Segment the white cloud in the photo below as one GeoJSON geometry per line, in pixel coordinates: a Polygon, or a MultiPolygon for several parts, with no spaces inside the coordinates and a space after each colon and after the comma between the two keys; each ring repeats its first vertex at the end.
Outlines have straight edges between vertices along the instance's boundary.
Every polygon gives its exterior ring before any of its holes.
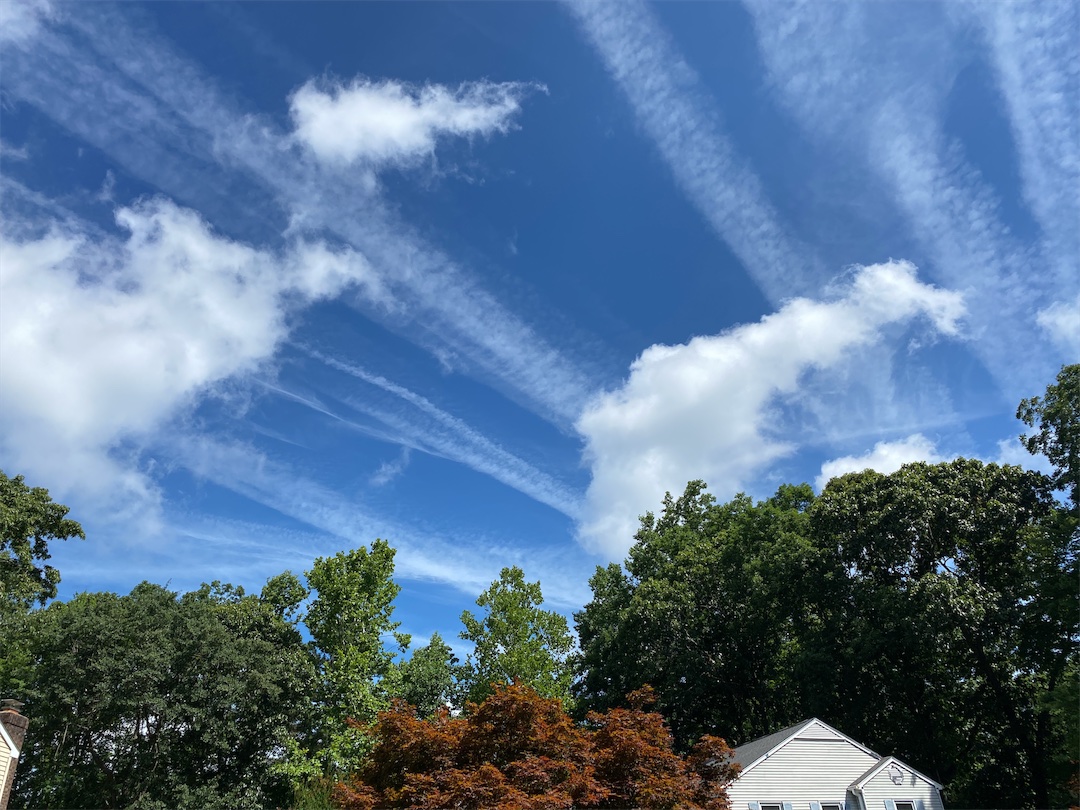
{"type": "Polygon", "coordinates": [[[655,144],[679,186],[717,234],[728,244],[757,284],[774,304],[794,294],[816,291],[820,269],[805,248],[788,235],[769,201],[759,178],[720,127],[716,110],[692,68],[688,65],[652,13],[642,2],[572,2],[568,5],[630,103],[644,131],[655,144]]]}
{"type": "Polygon", "coordinates": [[[623,387],[598,397],[584,412],[577,425],[586,442],[585,455],[593,473],[580,534],[586,545],[615,558],[630,546],[638,513],[657,503],[665,491],[679,492],[689,479],[704,478],[721,497],[735,493],[752,474],[792,451],[793,445],[774,436],[769,429],[769,405],[777,395],[796,393],[803,372],[836,364],[850,351],[878,339],[884,326],[926,315],[938,332],[955,336],[964,307],[959,295],[918,282],[914,266],[904,261],[859,268],[843,296],[831,301],[793,300],[761,321],[677,346],[651,346],[634,363],[623,387]]]}
{"type": "Polygon", "coordinates": [[[410,462],[411,452],[410,448],[406,446],[401,448],[400,453],[394,459],[383,462],[371,477],[369,482],[374,486],[381,487],[392,481],[401,475],[405,470],[410,462]]]}
{"type": "Polygon", "coordinates": [[[290,97],[290,110],[296,129],[294,135],[320,159],[329,163],[344,164],[362,161],[374,164],[403,164],[431,155],[439,137],[449,135],[461,137],[484,136],[507,132],[520,108],[521,97],[534,86],[520,83],[467,82],[454,89],[441,85],[413,86],[393,80],[376,81],[355,78],[350,84],[332,83],[321,85],[309,80],[290,97]]]}
{"type": "Polygon", "coordinates": [[[378,282],[361,256],[349,250],[334,252],[324,245],[299,242],[282,254],[259,250],[215,234],[196,213],[159,198],[117,211],[117,223],[128,232],[126,239],[94,239],[58,223],[41,238],[0,237],[0,445],[14,468],[52,482],[59,489],[99,496],[114,491],[121,505],[154,504],[154,488],[120,447],[127,441],[137,442],[218,381],[252,370],[272,355],[287,331],[285,317],[291,308],[341,291],[348,284],[360,285],[377,299],[383,296],[378,282]]]}
{"type": "Polygon", "coordinates": [[[162,37],[135,24],[119,9],[103,4],[66,5],[69,26],[55,31],[5,64],[5,89],[110,156],[129,173],[177,197],[188,200],[221,223],[290,216],[297,232],[330,233],[359,250],[374,266],[401,307],[372,307],[362,299],[349,302],[365,314],[440,358],[452,358],[453,371],[479,379],[517,403],[568,429],[606,367],[581,348],[595,343],[590,335],[546,334],[534,325],[543,319],[535,310],[523,315],[492,294],[470,268],[457,263],[418,229],[409,226],[367,186],[372,168],[359,163],[349,169],[296,159],[292,135],[267,118],[251,114],[162,37]],[[222,206],[218,191],[223,181],[240,182],[245,216],[229,219],[236,205],[222,206]],[[85,87],[106,88],[91,97],[85,87]]]}
{"type": "Polygon", "coordinates": [[[0,5],[0,43],[26,43],[36,36],[44,20],[55,16],[56,12],[54,5],[48,0],[4,0],[0,5]]]}
{"type": "Polygon", "coordinates": [[[1042,310],[1037,315],[1037,322],[1059,346],[1067,356],[1080,357],[1080,293],[1074,300],[1057,302],[1042,310]]]}
{"type": "Polygon", "coordinates": [[[930,463],[937,463],[946,459],[938,453],[934,443],[921,434],[914,434],[898,441],[882,441],[875,444],[872,450],[860,456],[844,456],[825,462],[815,482],[817,489],[821,491],[829,480],[850,472],[859,472],[870,469],[886,475],[899,470],[903,464],[920,461],[930,463]]]}

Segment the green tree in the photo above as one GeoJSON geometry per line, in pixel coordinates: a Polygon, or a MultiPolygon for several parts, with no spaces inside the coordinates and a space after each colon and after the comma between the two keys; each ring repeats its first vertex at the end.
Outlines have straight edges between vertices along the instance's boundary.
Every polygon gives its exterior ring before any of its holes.
{"type": "Polygon", "coordinates": [[[898,754],[948,786],[951,803],[962,806],[1048,807],[1064,801],[1069,755],[1065,747],[1068,731],[1052,708],[1052,697],[1065,689],[1077,658],[1076,583],[1079,579],[1077,523],[1052,499],[1053,484],[1043,475],[1012,467],[961,459],[940,465],[909,464],[889,476],[869,471],[832,480],[811,510],[812,532],[823,542],[834,542],[848,576],[847,612],[842,635],[847,641],[835,666],[846,699],[835,707],[841,727],[873,746],[898,754]]]}
{"type": "Polygon", "coordinates": [[[486,611],[479,619],[469,611],[463,612],[461,619],[465,627],[460,638],[473,642],[475,647],[466,662],[464,676],[468,700],[478,704],[491,693],[492,684],[517,682],[530,687],[543,697],[560,699],[567,707],[572,701],[570,689],[573,672],[570,658],[574,645],[566,619],[558,613],[541,609],[543,599],[540,582],[526,583],[523,571],[516,566],[502,569],[500,576],[475,602],[486,611]]]}
{"type": "Polygon", "coordinates": [[[402,652],[409,644],[408,636],[397,632],[400,623],[392,621],[393,602],[401,588],[393,581],[395,550],[384,540],[376,539],[369,549],[364,547],[315,560],[307,576],[308,585],[314,594],[305,618],[315,651],[321,682],[318,701],[322,717],[322,738],[315,756],[321,761],[320,768],[331,775],[354,770],[370,748],[369,738],[356,726],[373,722],[379,712],[389,707],[396,653],[385,648],[384,637],[393,636],[402,652]]]}
{"type": "Polygon", "coordinates": [[[86,537],[79,523],[66,517],[70,509],[51,500],[48,490],[40,487],[28,487],[22,475],[10,478],[0,470],[0,617],[27,610],[35,604],[42,604],[56,596],[60,575],[54,567],[44,562],[50,558],[49,542],[86,537]]]}
{"type": "Polygon", "coordinates": [[[598,569],[591,581],[594,598],[575,616],[582,652],[582,674],[576,686],[585,707],[602,710],[622,704],[622,696],[650,683],[681,747],[703,734],[714,733],[729,739],[747,740],[802,719],[813,690],[829,695],[828,679],[817,677],[816,668],[827,668],[805,643],[809,636],[819,637],[823,620],[818,605],[829,603],[823,592],[835,586],[838,565],[808,540],[806,509],[814,497],[809,487],[782,487],[774,498],[756,504],[743,495],[721,506],[697,480],[678,499],[666,496],[661,515],[645,514],[624,568],[614,565],[598,569]]]}
{"type": "Polygon", "coordinates": [[[1046,455],[1056,469],[1052,477],[1055,487],[1068,491],[1075,512],[1080,514],[1080,363],[1061,367],[1056,383],[1048,386],[1043,398],[1035,397],[1021,401],[1016,417],[1037,431],[1020,437],[1029,453],[1046,455]]]}
{"type": "Polygon", "coordinates": [[[298,630],[262,599],[226,585],[215,584],[181,596],[145,582],[126,596],[88,592],[31,614],[29,644],[35,664],[24,696],[34,732],[28,734],[12,800],[14,806],[174,808],[251,808],[279,805],[289,800],[289,786],[274,766],[292,729],[294,711],[309,700],[308,656],[298,630]]]}
{"type": "Polygon", "coordinates": [[[399,684],[394,691],[394,695],[414,707],[418,716],[422,718],[430,717],[443,708],[450,706],[460,707],[459,682],[463,670],[452,650],[437,632],[432,635],[428,644],[415,650],[410,658],[399,665],[399,684]]]}

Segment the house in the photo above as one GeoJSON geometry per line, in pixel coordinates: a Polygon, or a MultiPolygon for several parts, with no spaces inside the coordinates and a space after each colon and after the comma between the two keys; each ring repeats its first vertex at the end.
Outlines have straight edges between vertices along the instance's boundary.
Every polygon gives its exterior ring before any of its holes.
{"type": "Polygon", "coordinates": [[[732,810],[943,810],[940,784],[893,757],[883,757],[816,718],[812,718],[798,724],[734,748],[734,758],[742,767],[741,774],[727,789],[732,810]]]}
{"type": "Polygon", "coordinates": [[[6,810],[22,745],[28,725],[28,719],[20,713],[21,703],[5,699],[0,707],[0,810],[6,810]]]}

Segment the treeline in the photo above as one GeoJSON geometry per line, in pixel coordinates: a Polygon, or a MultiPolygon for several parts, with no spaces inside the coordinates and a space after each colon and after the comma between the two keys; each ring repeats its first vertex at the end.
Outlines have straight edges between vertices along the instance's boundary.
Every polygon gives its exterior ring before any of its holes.
{"type": "Polygon", "coordinates": [[[868,471],[831,480],[819,497],[806,485],[783,485],[771,499],[717,502],[698,481],[644,517],[625,564],[596,569],[592,600],[576,615],[577,647],[564,618],[542,608],[541,586],[509,567],[462,617],[462,635],[475,649],[462,663],[438,635],[414,651],[394,620],[393,549],[385,541],[317,560],[302,578],[285,571],[256,594],[216,582],[184,595],[145,582],[126,596],[93,592],[52,604],[59,575],[47,565],[49,543],[83,534],[46,492],[0,473],[0,696],[22,699],[31,722],[11,806],[172,808],[371,807],[724,807],[723,786],[732,776],[727,748],[815,715],[882,753],[895,754],[945,785],[950,807],[1058,807],[1078,802],[1077,766],[1080,755],[1080,365],[1064,367],[1044,396],[1023,401],[1017,415],[1033,429],[1022,442],[1051,461],[1052,475],[963,459],[937,465],[911,464],[888,476],[868,471]]]}

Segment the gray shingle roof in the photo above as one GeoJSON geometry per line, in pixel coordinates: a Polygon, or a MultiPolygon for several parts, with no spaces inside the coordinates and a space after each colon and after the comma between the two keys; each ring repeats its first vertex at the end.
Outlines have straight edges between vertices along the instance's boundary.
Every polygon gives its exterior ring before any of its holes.
{"type": "Polygon", "coordinates": [[[734,761],[744,768],[751,764],[793,735],[814,721],[813,717],[794,725],[773,733],[756,739],[734,748],[734,761]]]}

